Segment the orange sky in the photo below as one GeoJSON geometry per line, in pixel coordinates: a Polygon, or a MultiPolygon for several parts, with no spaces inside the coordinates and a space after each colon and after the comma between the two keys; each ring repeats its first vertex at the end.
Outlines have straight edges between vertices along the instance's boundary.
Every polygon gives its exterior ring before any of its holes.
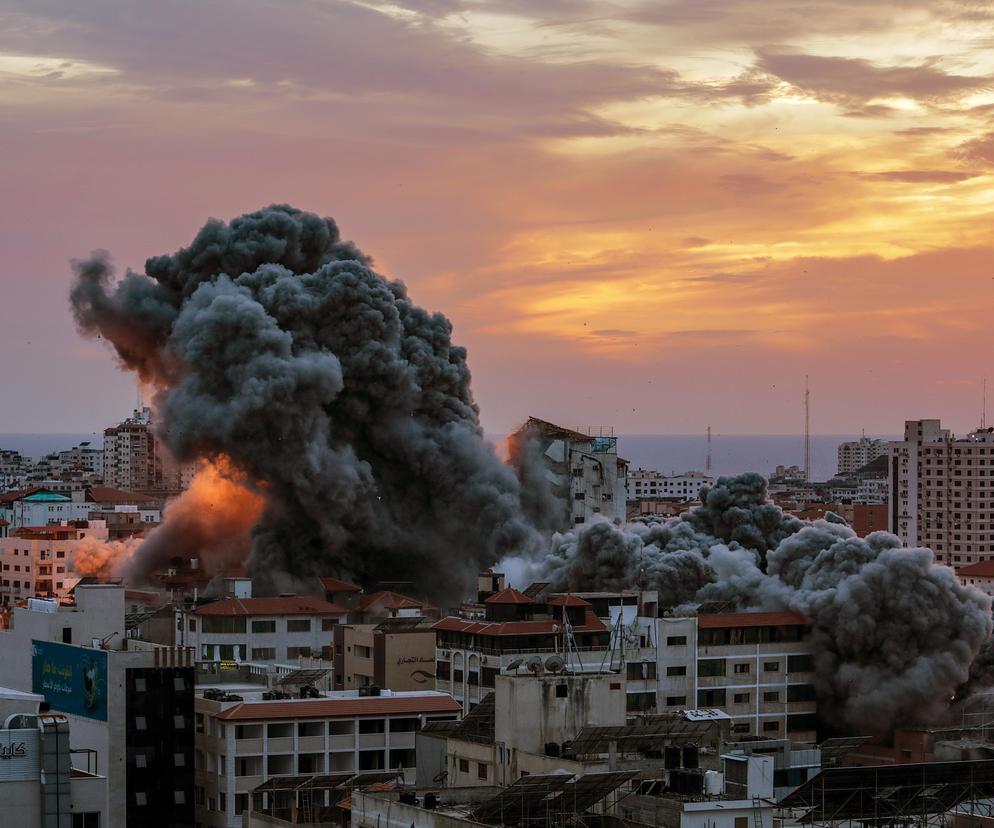
{"type": "Polygon", "coordinates": [[[613,424],[620,432],[699,432],[707,422],[721,432],[798,432],[803,375],[811,374],[814,431],[896,433],[905,417],[941,417],[957,431],[976,425],[988,359],[994,268],[991,210],[994,199],[994,16],[989,3],[860,0],[612,2],[514,0],[334,3],[221,0],[208,4],[161,2],[127,15],[111,0],[0,3],[0,248],[4,255],[0,299],[0,431],[91,430],[117,420],[134,402],[133,382],[116,370],[104,347],[78,339],[66,308],[68,260],[102,246],[125,268],[186,243],[208,215],[227,218],[278,200],[333,216],[386,274],[406,280],[417,302],[452,317],[458,341],[467,345],[485,428],[500,432],[530,414],[569,423],[613,424]]]}

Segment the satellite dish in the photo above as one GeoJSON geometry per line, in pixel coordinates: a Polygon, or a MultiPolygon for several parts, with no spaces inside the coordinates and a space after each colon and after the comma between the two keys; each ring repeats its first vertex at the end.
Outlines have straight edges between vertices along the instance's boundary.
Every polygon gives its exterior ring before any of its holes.
{"type": "Polygon", "coordinates": [[[565,668],[565,662],[559,655],[553,655],[546,659],[544,663],[545,669],[552,673],[559,673],[565,668]]]}
{"type": "Polygon", "coordinates": [[[515,671],[520,667],[523,662],[523,659],[519,658],[510,662],[505,668],[508,672],[515,671]]]}
{"type": "Polygon", "coordinates": [[[527,662],[527,669],[534,674],[539,675],[543,670],[543,664],[540,656],[534,655],[527,662]]]}

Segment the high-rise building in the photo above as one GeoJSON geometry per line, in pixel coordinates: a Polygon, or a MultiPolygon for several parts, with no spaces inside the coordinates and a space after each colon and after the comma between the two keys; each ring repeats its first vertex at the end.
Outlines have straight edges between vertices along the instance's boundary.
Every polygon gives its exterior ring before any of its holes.
{"type": "Polygon", "coordinates": [[[980,429],[960,438],[956,437],[937,420],[908,420],[905,425],[904,441],[890,443],[890,475],[889,528],[907,547],[926,546],[934,551],[937,562],[957,567],[994,558],[994,429],[980,429]]]}
{"type": "Polygon", "coordinates": [[[530,477],[539,478],[549,491],[558,513],[556,522],[561,529],[592,522],[599,517],[624,522],[626,515],[627,479],[628,462],[617,455],[617,440],[612,429],[595,428],[596,434],[586,434],[532,417],[511,436],[512,458],[519,467],[526,482],[530,477]]]}
{"type": "Polygon", "coordinates": [[[888,444],[885,440],[869,438],[863,436],[857,441],[842,442],[837,448],[837,474],[842,475],[853,474],[878,458],[886,456],[890,450],[888,444]]]}
{"type": "Polygon", "coordinates": [[[103,466],[104,481],[107,487],[145,493],[170,494],[182,490],[181,468],[152,429],[152,412],[148,407],[134,411],[132,416],[116,426],[106,429],[104,433],[103,466]]]}

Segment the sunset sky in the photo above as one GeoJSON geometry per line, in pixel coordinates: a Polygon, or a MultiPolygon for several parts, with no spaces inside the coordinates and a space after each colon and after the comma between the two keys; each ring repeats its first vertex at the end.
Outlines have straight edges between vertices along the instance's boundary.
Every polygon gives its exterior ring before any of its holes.
{"type": "Polygon", "coordinates": [[[627,433],[786,433],[801,431],[804,374],[811,375],[814,432],[898,433],[907,418],[940,417],[957,432],[977,426],[989,360],[994,289],[994,7],[989,2],[708,0],[589,2],[583,0],[371,2],[220,0],[126,4],[107,0],[0,0],[0,431],[89,431],[117,421],[134,406],[135,388],[102,344],[79,338],[66,304],[71,259],[105,247],[121,270],[188,243],[207,217],[228,218],[279,201],[332,216],[386,275],[406,281],[416,301],[453,319],[456,340],[467,346],[485,429],[499,433],[531,414],[570,425],[605,424],[627,433]]]}

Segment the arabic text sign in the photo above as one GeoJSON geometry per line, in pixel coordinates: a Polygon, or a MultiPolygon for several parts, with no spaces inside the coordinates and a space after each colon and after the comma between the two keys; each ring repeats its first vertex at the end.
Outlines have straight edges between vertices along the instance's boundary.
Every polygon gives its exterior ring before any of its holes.
{"type": "Polygon", "coordinates": [[[32,691],[43,695],[53,710],[103,721],[107,721],[107,655],[104,651],[52,642],[32,640],[32,691]]]}

